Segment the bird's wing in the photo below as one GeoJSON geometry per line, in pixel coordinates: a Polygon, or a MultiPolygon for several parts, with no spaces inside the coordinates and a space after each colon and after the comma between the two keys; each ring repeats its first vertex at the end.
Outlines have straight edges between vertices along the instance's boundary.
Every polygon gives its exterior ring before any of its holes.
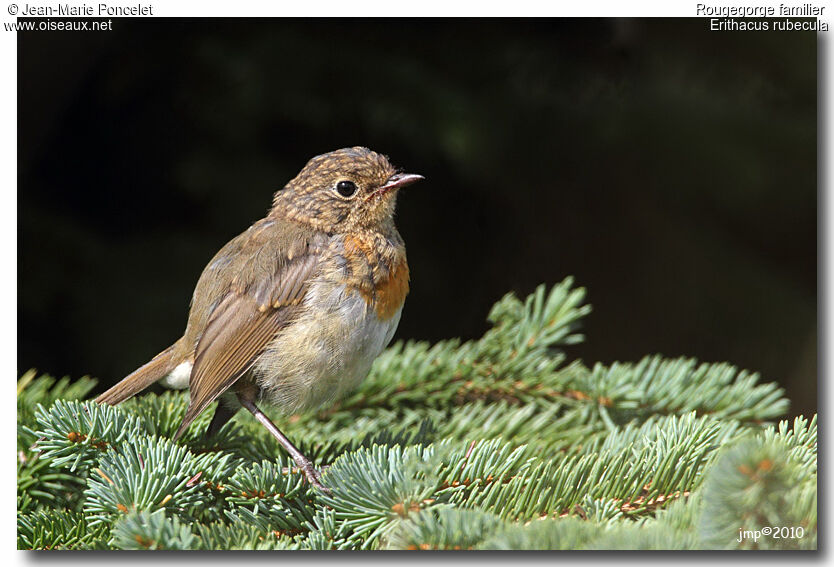
{"type": "Polygon", "coordinates": [[[227,390],[247,371],[274,336],[296,316],[318,264],[319,250],[313,245],[305,246],[294,254],[284,254],[271,258],[265,256],[259,247],[263,243],[251,242],[247,250],[240,251],[244,258],[241,275],[216,305],[209,316],[205,329],[196,346],[194,364],[189,381],[190,401],[181,425],[176,434],[175,440],[207,406],[227,390]]]}

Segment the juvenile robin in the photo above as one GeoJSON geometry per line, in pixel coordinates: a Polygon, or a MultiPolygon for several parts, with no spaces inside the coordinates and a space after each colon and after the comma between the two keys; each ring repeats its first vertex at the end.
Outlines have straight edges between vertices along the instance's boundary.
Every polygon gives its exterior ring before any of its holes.
{"type": "Polygon", "coordinates": [[[212,436],[243,406],[285,447],[310,483],[326,492],[313,465],[255,404],[262,402],[277,406],[286,415],[320,406],[343,396],[358,385],[395,332],[409,287],[409,272],[403,240],[394,225],[393,216],[398,189],[424,178],[419,175],[399,173],[386,157],[362,147],[350,147],[315,157],[282,189],[275,193],[270,213],[224,246],[206,266],[195,287],[185,333],[180,339],[97,398],[97,403],[118,404],[160,380],[169,387],[190,389],[190,402],[174,439],[178,439],[198,415],[220,398],[207,434],[212,436]]]}

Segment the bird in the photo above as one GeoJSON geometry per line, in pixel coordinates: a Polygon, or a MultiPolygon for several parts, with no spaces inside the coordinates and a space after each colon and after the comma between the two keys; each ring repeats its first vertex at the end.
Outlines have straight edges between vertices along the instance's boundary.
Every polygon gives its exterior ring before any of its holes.
{"type": "Polygon", "coordinates": [[[274,194],[269,213],[222,247],[204,268],[193,293],[185,331],[180,339],[96,398],[97,403],[116,405],[159,381],[164,386],[189,390],[189,404],[173,440],[179,439],[196,417],[219,399],[206,435],[212,436],[243,407],[252,414],[287,451],[310,484],[329,493],[314,465],[278,428],[258,405],[276,406],[282,415],[323,407],[353,391],[368,373],[374,360],[390,342],[398,326],[411,281],[404,242],[393,221],[398,190],[425,178],[421,175],[404,173],[392,166],[388,158],[363,146],[339,149],[311,158],[296,176],[274,194]]]}

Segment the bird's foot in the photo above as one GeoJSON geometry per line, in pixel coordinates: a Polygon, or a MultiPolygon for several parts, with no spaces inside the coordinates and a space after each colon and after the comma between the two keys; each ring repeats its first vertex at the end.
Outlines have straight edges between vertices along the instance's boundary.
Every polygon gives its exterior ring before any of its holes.
{"type": "Polygon", "coordinates": [[[306,460],[302,461],[300,460],[296,460],[296,464],[301,471],[303,471],[308,482],[317,489],[326,494],[332,494],[331,490],[321,483],[321,472],[315,468],[311,462],[306,460]]]}

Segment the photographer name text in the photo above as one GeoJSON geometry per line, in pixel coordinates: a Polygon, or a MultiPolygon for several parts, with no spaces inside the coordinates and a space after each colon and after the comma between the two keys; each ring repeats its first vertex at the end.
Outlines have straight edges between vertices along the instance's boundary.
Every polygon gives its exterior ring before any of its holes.
{"type": "Polygon", "coordinates": [[[140,4],[132,5],[116,5],[103,3],[74,5],[67,3],[43,6],[26,4],[16,15],[23,17],[56,16],[75,17],[118,16],[153,16],[153,6],[140,4]]]}

